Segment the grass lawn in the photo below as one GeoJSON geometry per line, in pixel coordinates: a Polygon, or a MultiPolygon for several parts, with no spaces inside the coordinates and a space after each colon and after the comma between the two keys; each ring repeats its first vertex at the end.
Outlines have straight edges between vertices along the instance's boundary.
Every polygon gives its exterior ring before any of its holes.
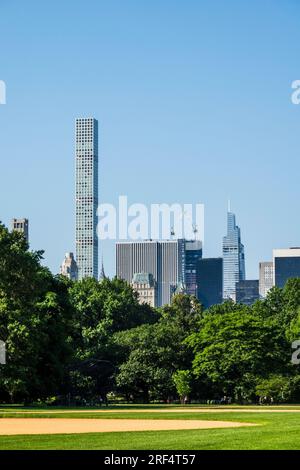
{"type": "MultiPolygon", "coordinates": [[[[190,419],[232,421],[246,422],[258,424],[254,427],[173,431],[152,431],[100,433],[42,435],[0,436],[0,450],[7,450],[39,449],[92,450],[102,449],[111,450],[161,450],[242,449],[283,449],[300,449],[300,412],[260,413],[253,412],[256,409],[262,410],[262,407],[244,407],[245,412],[240,412],[232,407],[232,411],[224,413],[218,411],[213,413],[205,412],[198,413],[194,411],[172,412],[170,407],[170,413],[149,412],[151,409],[160,409],[151,405],[147,407],[113,407],[116,412],[95,413],[93,409],[83,413],[72,413],[72,410],[66,409],[66,413],[59,413],[60,409],[50,410],[40,409],[41,413],[37,413],[39,409],[0,407],[0,418],[6,417],[63,418],[74,418],[129,419],[190,419]],[[138,412],[129,412],[133,408],[137,408],[138,412]],[[252,412],[247,412],[251,408],[252,412]],[[148,412],[143,411],[147,408],[148,412]]],[[[266,409],[271,410],[287,408],[291,410],[298,407],[268,407],[266,409]]]]}

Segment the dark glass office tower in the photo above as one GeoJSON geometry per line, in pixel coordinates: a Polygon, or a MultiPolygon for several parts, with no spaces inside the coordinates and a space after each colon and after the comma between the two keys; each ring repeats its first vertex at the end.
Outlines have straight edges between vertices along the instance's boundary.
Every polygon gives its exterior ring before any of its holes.
{"type": "Polygon", "coordinates": [[[276,286],[282,288],[289,278],[300,278],[300,248],[290,248],[288,249],[279,249],[273,250],[274,279],[276,286]]]}
{"type": "Polygon", "coordinates": [[[208,308],[213,305],[222,303],[223,297],[223,258],[204,258],[197,261],[197,296],[199,300],[202,304],[204,308],[208,308]]]}
{"type": "Polygon", "coordinates": [[[255,301],[259,299],[259,280],[241,280],[243,281],[239,281],[236,285],[236,302],[238,303],[242,303],[246,305],[252,305],[255,301]]]}
{"type": "Polygon", "coordinates": [[[185,274],[184,278],[185,288],[187,294],[197,296],[197,268],[198,262],[202,257],[202,242],[198,240],[191,241],[184,241],[185,256],[184,265],[185,274]]]}

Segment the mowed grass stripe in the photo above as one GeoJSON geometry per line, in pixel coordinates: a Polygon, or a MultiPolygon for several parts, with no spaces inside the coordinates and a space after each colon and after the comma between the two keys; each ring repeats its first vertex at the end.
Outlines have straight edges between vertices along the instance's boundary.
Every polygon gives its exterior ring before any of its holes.
{"type": "Polygon", "coordinates": [[[264,413],[250,411],[244,408],[242,412],[231,410],[224,413],[221,409],[215,408],[213,413],[208,411],[174,412],[165,413],[151,412],[151,405],[147,410],[139,409],[136,413],[129,412],[128,408],[121,410],[117,413],[107,409],[105,413],[98,413],[92,410],[80,414],[69,411],[63,415],[54,410],[50,412],[34,413],[21,411],[15,412],[2,411],[1,416],[26,417],[42,418],[47,417],[79,418],[124,419],[177,419],[192,420],[196,419],[246,422],[261,425],[256,427],[239,428],[190,430],[178,431],[153,431],[98,433],[25,436],[0,436],[0,449],[71,449],[138,450],[166,450],[237,449],[251,450],[258,449],[300,449],[300,412],[290,413],[276,412],[277,407],[272,408],[272,412],[264,413]]]}
{"type": "Polygon", "coordinates": [[[66,413],[62,414],[56,413],[44,413],[40,414],[36,413],[0,413],[0,418],[18,418],[22,419],[37,418],[41,419],[45,418],[72,419],[131,419],[138,420],[142,419],[149,420],[163,420],[167,419],[174,420],[217,420],[236,421],[254,423],[256,422],[256,414],[250,413],[241,413],[235,412],[225,413],[219,412],[215,413],[203,412],[182,413],[178,412],[174,413],[171,412],[167,413],[146,413],[141,411],[136,413],[129,413],[125,411],[120,413],[110,413],[108,412],[104,414],[96,413],[66,413]]]}
{"type": "MultiPolygon", "coordinates": [[[[76,449],[95,450],[99,449],[108,450],[137,450],[141,449],[150,450],[169,450],[180,449],[184,450],[219,449],[242,449],[246,450],[265,449],[300,449],[300,414],[258,414],[249,416],[243,413],[233,415],[226,414],[226,421],[229,417],[234,420],[251,421],[261,425],[256,427],[172,431],[145,431],[133,432],[94,433],[70,435],[14,436],[0,436],[0,449],[76,449]]],[[[224,414],[205,415],[206,419],[224,418],[224,414]]]]}

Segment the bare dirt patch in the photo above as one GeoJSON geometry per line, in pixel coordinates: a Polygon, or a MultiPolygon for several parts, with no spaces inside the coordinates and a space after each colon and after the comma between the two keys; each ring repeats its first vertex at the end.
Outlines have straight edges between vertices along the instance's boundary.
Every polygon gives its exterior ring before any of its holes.
{"type": "Polygon", "coordinates": [[[191,420],[148,420],[126,419],[75,419],[53,418],[2,418],[0,421],[0,435],[22,435],[45,434],[66,434],[115,432],[142,431],[179,430],[202,429],[225,428],[234,428],[246,426],[255,426],[254,424],[248,423],[221,421],[191,420]]]}

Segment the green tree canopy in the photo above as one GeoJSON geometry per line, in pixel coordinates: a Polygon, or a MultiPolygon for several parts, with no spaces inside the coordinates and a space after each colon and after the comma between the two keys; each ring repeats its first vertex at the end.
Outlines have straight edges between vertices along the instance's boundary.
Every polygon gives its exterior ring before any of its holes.
{"type": "Polygon", "coordinates": [[[172,376],[178,369],[191,367],[192,355],[190,348],[183,341],[189,333],[196,330],[201,314],[201,307],[197,300],[186,295],[180,294],[174,296],[171,305],[161,309],[161,318],[157,323],[150,325],[144,325],[129,331],[122,332],[114,337],[120,349],[119,372],[116,378],[117,385],[125,394],[135,396],[142,395],[147,402],[150,396],[166,400],[170,396],[174,395],[175,390],[172,376]]]}
{"type": "Polygon", "coordinates": [[[67,296],[67,286],[63,280],[53,277],[48,269],[41,266],[42,252],[30,252],[23,235],[15,231],[9,232],[4,226],[0,224],[0,339],[6,343],[7,357],[7,364],[0,367],[0,393],[4,398],[7,393],[11,400],[18,399],[33,399],[58,391],[63,378],[63,368],[70,351],[67,339],[69,334],[68,323],[71,314],[67,296]]]}
{"type": "Polygon", "coordinates": [[[206,376],[212,383],[217,384],[220,391],[232,396],[235,394],[235,387],[240,387],[244,384],[253,384],[253,377],[259,376],[263,377],[272,372],[284,369],[290,357],[290,346],[285,337],[285,333],[282,329],[277,319],[268,318],[266,319],[255,313],[249,308],[241,306],[235,307],[229,313],[225,307],[227,313],[221,313],[208,315],[200,322],[199,331],[190,335],[186,342],[193,348],[195,356],[193,363],[194,374],[199,377],[206,376]]]}
{"type": "Polygon", "coordinates": [[[190,394],[192,389],[191,383],[192,379],[192,374],[190,370],[178,370],[173,374],[172,378],[176,388],[177,393],[179,396],[182,403],[184,402],[185,397],[189,397],[190,394]]]}

